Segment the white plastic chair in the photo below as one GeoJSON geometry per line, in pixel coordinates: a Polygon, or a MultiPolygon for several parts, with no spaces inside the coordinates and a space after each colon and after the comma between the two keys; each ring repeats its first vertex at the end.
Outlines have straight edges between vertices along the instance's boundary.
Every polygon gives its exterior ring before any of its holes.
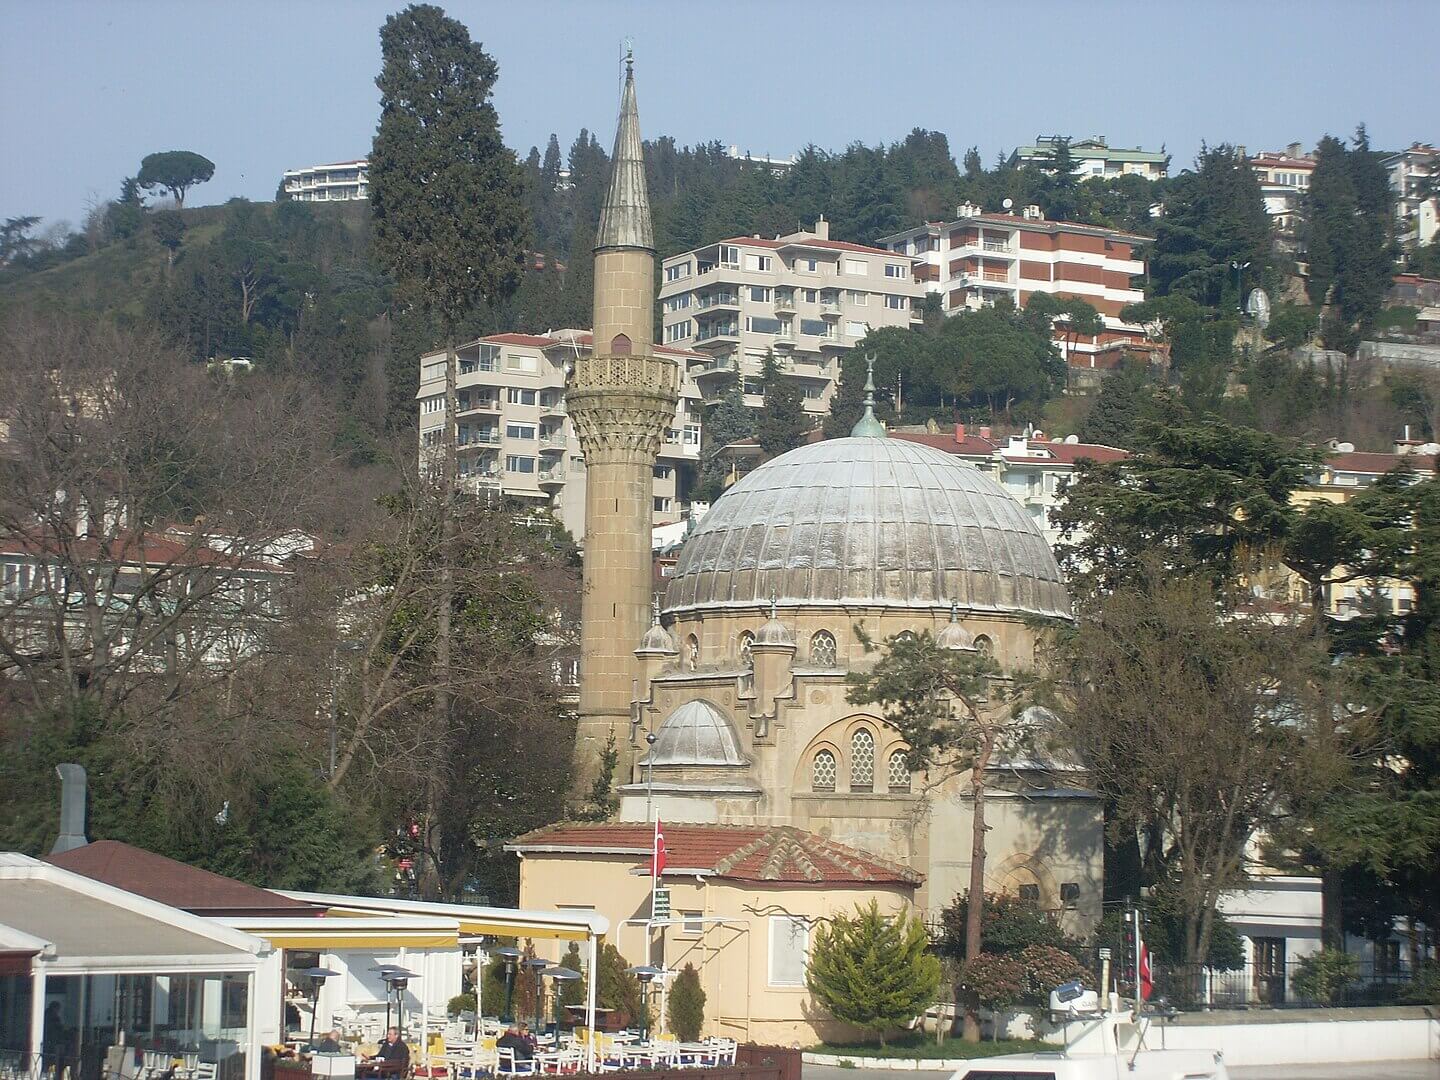
{"type": "Polygon", "coordinates": [[[537,1070],[536,1062],[532,1059],[524,1060],[517,1060],[512,1047],[498,1047],[496,1051],[498,1062],[496,1071],[498,1075],[535,1075],[537,1070]]]}

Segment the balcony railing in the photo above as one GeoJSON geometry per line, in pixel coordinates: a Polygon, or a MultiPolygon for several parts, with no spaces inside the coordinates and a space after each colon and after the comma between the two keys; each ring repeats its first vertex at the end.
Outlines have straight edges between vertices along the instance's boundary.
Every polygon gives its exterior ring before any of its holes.
{"type": "Polygon", "coordinates": [[[832,300],[830,301],[821,301],[820,306],[820,311],[823,316],[837,316],[841,315],[841,304],[837,301],[832,300]]]}
{"type": "Polygon", "coordinates": [[[796,310],[796,301],[793,294],[785,295],[777,293],[774,299],[774,308],[777,312],[784,311],[788,311],[792,312],[796,310]]]}
{"type": "Polygon", "coordinates": [[[494,430],[488,430],[461,432],[457,439],[457,445],[461,446],[480,445],[498,445],[500,441],[500,435],[498,429],[494,430]]]}
{"type": "Polygon", "coordinates": [[[539,438],[539,444],[542,449],[565,449],[568,445],[568,438],[562,431],[549,434],[542,434],[539,438]]]}
{"type": "Polygon", "coordinates": [[[1006,284],[1010,283],[1010,277],[1007,271],[996,271],[984,270],[981,275],[982,279],[987,282],[1000,283],[1006,284]]]}
{"type": "Polygon", "coordinates": [[[697,306],[701,309],[720,307],[738,307],[740,302],[737,294],[713,294],[699,297],[697,306]]]}
{"type": "Polygon", "coordinates": [[[739,336],[738,325],[727,325],[725,326],[702,326],[699,330],[696,337],[696,342],[702,342],[714,339],[728,337],[733,338],[739,336]]]}
{"type": "Polygon", "coordinates": [[[1012,254],[1012,249],[1008,241],[1002,241],[985,239],[981,245],[983,251],[1004,254],[1012,254]]]}
{"type": "Polygon", "coordinates": [[[556,466],[552,468],[538,470],[537,474],[539,483],[543,484],[550,483],[564,483],[566,479],[563,467],[556,466]]]}
{"type": "Polygon", "coordinates": [[[796,331],[792,328],[783,328],[774,334],[774,339],[777,344],[795,343],[796,339],[796,331]]]}

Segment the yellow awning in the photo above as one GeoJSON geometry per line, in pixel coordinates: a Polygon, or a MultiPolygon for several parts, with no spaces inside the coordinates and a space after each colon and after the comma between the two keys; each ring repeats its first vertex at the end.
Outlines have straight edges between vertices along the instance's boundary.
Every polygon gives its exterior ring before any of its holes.
{"type": "Polygon", "coordinates": [[[523,923],[502,923],[479,920],[470,920],[459,918],[461,934],[470,935],[491,935],[495,936],[584,941],[588,936],[585,930],[549,927],[523,923]]]}
{"type": "Polygon", "coordinates": [[[458,935],[453,933],[430,932],[381,933],[374,931],[349,932],[338,926],[333,930],[267,932],[263,930],[248,931],[268,941],[277,948],[334,951],[346,949],[371,949],[414,948],[428,949],[459,948],[458,935]]]}

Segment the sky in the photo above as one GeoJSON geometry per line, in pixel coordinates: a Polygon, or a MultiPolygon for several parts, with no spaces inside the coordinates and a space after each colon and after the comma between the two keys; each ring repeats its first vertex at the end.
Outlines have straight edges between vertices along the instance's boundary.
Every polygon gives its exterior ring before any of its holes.
{"type": "MultiPolygon", "coordinates": [[[[1368,126],[1373,145],[1387,149],[1440,140],[1435,42],[1440,36],[1440,0],[1064,0],[1000,3],[839,0],[818,3],[775,0],[449,0],[443,4],[500,63],[495,98],[506,140],[521,156],[556,132],[566,150],[580,127],[596,130],[607,147],[613,135],[623,40],[633,39],[643,131],[689,144],[716,139],[756,154],[788,155],[812,143],[825,149],[898,140],[916,126],[947,133],[955,157],[977,144],[986,162],[1042,134],[1107,135],[1112,145],[1169,149],[1178,171],[1204,143],[1232,142],[1257,152],[1368,126]]],[[[215,178],[191,193],[191,205],[273,197],[283,170],[367,154],[377,118],[378,27],[400,0],[0,0],[0,219],[27,214],[79,223],[95,200],[113,197],[149,151],[189,148],[216,162],[215,178]]]]}

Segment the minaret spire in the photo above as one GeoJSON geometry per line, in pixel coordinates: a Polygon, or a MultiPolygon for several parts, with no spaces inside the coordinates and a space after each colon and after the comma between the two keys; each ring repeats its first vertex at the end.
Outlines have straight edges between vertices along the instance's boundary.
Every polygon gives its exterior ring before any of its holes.
{"type": "Polygon", "coordinates": [[[633,50],[626,55],[626,72],[612,160],[611,182],[603,205],[594,248],[596,252],[613,248],[635,248],[654,252],[654,238],[643,159],[643,143],[640,131],[633,65],[633,50]]]}
{"type": "Polygon", "coordinates": [[[876,418],[874,411],[875,403],[875,389],[873,375],[875,356],[872,352],[866,355],[867,377],[865,387],[865,413],[850,431],[851,437],[876,437],[883,438],[888,435],[884,424],[876,418]]]}

